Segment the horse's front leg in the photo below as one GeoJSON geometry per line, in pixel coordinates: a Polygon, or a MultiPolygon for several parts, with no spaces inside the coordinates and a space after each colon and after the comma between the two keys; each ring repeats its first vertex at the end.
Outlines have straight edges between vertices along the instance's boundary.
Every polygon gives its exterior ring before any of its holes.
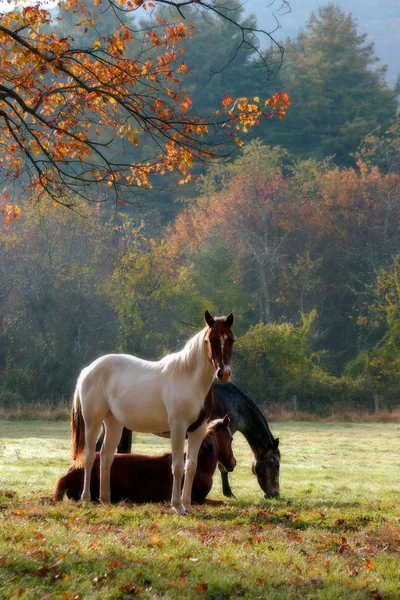
{"type": "Polygon", "coordinates": [[[186,512],[191,512],[191,496],[193,480],[196,472],[199,449],[206,433],[207,423],[204,421],[196,430],[188,433],[188,450],[186,460],[184,485],[182,493],[182,503],[186,512]]]}
{"type": "Polygon", "coordinates": [[[228,472],[221,465],[217,465],[220,471],[221,476],[222,486],[223,495],[227,497],[231,497],[235,498],[235,496],[232,491],[229,482],[228,476],[228,472]]]}
{"type": "Polygon", "coordinates": [[[173,509],[179,514],[186,515],[186,511],[182,503],[181,497],[182,481],[184,470],[184,449],[186,433],[186,425],[182,423],[170,425],[171,446],[172,456],[172,468],[173,482],[171,502],[173,509]]]}
{"type": "Polygon", "coordinates": [[[110,482],[110,478],[111,466],[113,461],[116,447],[121,438],[122,426],[110,412],[104,421],[105,434],[104,439],[100,453],[100,502],[103,504],[109,504],[111,499],[110,482]]]}

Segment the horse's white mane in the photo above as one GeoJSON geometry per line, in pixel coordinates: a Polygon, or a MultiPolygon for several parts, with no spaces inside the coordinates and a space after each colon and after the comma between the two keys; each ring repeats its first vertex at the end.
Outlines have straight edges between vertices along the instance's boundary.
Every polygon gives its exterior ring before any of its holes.
{"type": "Polygon", "coordinates": [[[208,327],[206,327],[196,334],[187,342],[182,350],[171,354],[164,357],[160,362],[163,366],[163,371],[177,370],[192,371],[201,359],[206,356],[204,340],[208,327]]]}

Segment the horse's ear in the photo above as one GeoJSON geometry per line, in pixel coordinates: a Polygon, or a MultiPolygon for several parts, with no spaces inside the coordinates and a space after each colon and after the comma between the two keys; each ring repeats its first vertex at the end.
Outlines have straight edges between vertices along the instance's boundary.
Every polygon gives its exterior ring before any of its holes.
{"type": "Polygon", "coordinates": [[[228,427],[230,424],[230,418],[228,414],[226,414],[223,419],[222,423],[224,427],[228,427]]]}
{"type": "Polygon", "coordinates": [[[211,314],[210,314],[208,310],[206,310],[204,315],[206,324],[211,328],[214,325],[215,321],[211,314]]]}
{"type": "Polygon", "coordinates": [[[231,327],[234,321],[234,317],[232,313],[231,313],[226,317],[225,322],[225,324],[229,327],[231,327]]]}
{"type": "Polygon", "coordinates": [[[275,438],[273,442],[272,448],[273,450],[277,450],[279,445],[279,438],[275,438]]]}

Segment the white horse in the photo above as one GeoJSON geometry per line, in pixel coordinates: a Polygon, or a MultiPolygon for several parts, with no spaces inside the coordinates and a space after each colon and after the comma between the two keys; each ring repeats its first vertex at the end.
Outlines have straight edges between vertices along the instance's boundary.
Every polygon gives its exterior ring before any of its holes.
{"type": "Polygon", "coordinates": [[[207,421],[212,409],[212,394],[211,385],[215,375],[220,383],[228,383],[231,372],[229,367],[234,337],[231,327],[234,320],[232,313],[225,317],[213,318],[207,310],[205,314],[206,327],[189,340],[181,351],[171,354],[156,362],[150,362],[127,354],[111,354],[101,357],[82,370],[78,379],[73,404],[71,419],[73,454],[76,466],[84,466],[84,485],[81,501],[89,501],[91,472],[95,457],[96,441],[103,422],[105,435],[100,454],[100,501],[105,504],[110,503],[110,471],[116,447],[120,440],[123,425],[132,431],[158,433],[169,431],[171,439],[173,484],[171,503],[177,513],[184,514],[190,512],[192,483],[196,469],[198,452],[206,431],[207,421]],[[188,434],[188,448],[185,466],[184,461],[184,448],[186,433],[188,434]],[[181,495],[182,478],[185,470],[185,478],[181,495]]]}

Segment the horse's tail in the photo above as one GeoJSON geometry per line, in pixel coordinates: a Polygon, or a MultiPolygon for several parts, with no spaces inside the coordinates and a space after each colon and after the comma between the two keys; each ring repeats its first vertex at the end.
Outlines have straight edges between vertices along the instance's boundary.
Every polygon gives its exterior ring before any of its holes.
{"type": "Polygon", "coordinates": [[[85,443],[85,423],[83,418],[82,409],[79,392],[77,385],[74,395],[71,416],[72,451],[72,457],[76,468],[83,467],[83,462],[85,443]]]}
{"type": "Polygon", "coordinates": [[[59,478],[57,482],[54,490],[53,497],[54,502],[59,502],[63,500],[65,492],[66,492],[68,487],[67,482],[67,476],[63,476],[59,478]]]}

